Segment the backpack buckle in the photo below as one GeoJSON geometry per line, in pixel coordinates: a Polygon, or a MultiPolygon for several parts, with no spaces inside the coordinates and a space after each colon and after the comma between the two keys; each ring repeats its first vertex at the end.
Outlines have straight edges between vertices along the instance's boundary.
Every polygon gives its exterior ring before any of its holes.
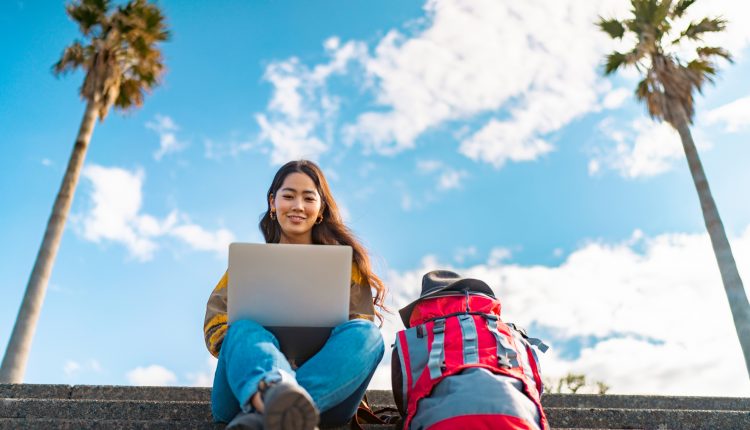
{"type": "Polygon", "coordinates": [[[512,366],[507,356],[503,355],[498,355],[498,364],[502,367],[509,369],[513,367],[512,366]]]}

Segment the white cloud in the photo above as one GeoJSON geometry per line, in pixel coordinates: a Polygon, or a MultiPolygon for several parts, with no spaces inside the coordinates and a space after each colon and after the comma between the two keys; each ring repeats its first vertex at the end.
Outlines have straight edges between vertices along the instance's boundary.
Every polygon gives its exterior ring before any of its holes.
{"type": "MultiPolygon", "coordinates": [[[[563,263],[555,267],[511,264],[494,262],[459,268],[438,262],[434,257],[425,258],[419,268],[404,272],[391,272],[386,279],[392,293],[392,307],[398,309],[418,296],[422,273],[439,268],[455,270],[465,276],[484,280],[491,285],[503,303],[504,319],[545,332],[552,349],[542,356],[544,376],[559,377],[569,372],[584,373],[593,380],[601,380],[610,385],[613,393],[749,396],[750,387],[726,298],[707,234],[667,234],[651,237],[635,232],[633,236],[622,243],[591,242],[570,253],[563,263]],[[584,344],[579,349],[572,346],[576,342],[584,344]]],[[[740,272],[746,281],[750,275],[750,225],[742,234],[731,241],[740,272]]],[[[395,331],[400,328],[400,322],[393,316],[383,330],[387,345],[392,343],[395,331]]],[[[385,388],[389,363],[383,363],[374,381],[384,384],[377,387],[385,388]]]]}
{"type": "Polygon", "coordinates": [[[108,168],[96,165],[87,165],[83,171],[83,177],[91,182],[93,186],[91,197],[93,208],[85,216],[83,220],[83,237],[88,240],[99,243],[102,239],[120,242],[126,245],[134,257],[143,260],[150,259],[157,246],[150,234],[143,234],[138,230],[138,226],[151,224],[150,220],[142,222],[139,213],[142,200],[141,192],[144,174],[143,170],[139,169],[133,172],[118,168],[108,168]]]}
{"type": "Polygon", "coordinates": [[[458,263],[464,263],[467,259],[476,256],[478,251],[475,246],[466,247],[458,248],[454,254],[454,260],[458,263]]]}
{"type": "Polygon", "coordinates": [[[559,129],[574,119],[596,108],[602,85],[598,85],[597,67],[609,43],[592,23],[598,15],[612,9],[613,1],[589,2],[565,1],[552,2],[532,1],[511,3],[488,0],[432,0],[425,5],[427,16],[413,35],[407,35],[393,29],[380,41],[366,64],[368,75],[375,84],[376,101],[388,110],[362,113],[355,122],[344,130],[350,141],[363,142],[367,147],[386,154],[413,147],[415,139],[423,132],[448,120],[467,119],[481,113],[495,114],[502,108],[510,111],[510,119],[491,118],[482,129],[461,143],[461,152],[473,159],[488,162],[500,168],[506,160],[519,161],[533,160],[552,149],[543,136],[559,129]]]}
{"type": "Polygon", "coordinates": [[[235,157],[242,153],[258,147],[257,143],[250,140],[233,138],[226,141],[218,141],[211,139],[204,139],[204,154],[205,158],[213,160],[220,160],[226,156],[235,157]]]}
{"type": "Polygon", "coordinates": [[[414,202],[412,196],[407,193],[403,192],[401,196],[400,207],[401,205],[402,210],[407,211],[405,212],[411,211],[414,207],[414,202]]]}
{"type": "Polygon", "coordinates": [[[440,191],[444,191],[461,188],[463,180],[469,176],[468,172],[464,170],[458,170],[453,168],[438,160],[417,160],[416,166],[418,172],[425,174],[438,173],[436,189],[440,191]]]}
{"type": "MultiPolygon", "coordinates": [[[[272,144],[271,159],[275,163],[302,156],[314,158],[329,150],[338,131],[346,144],[360,144],[366,153],[393,154],[412,148],[421,135],[450,121],[462,121],[461,132],[452,134],[460,143],[458,151],[472,160],[489,163],[498,168],[509,162],[533,161],[554,150],[551,135],[582,116],[603,108],[616,110],[633,92],[627,88],[612,89],[611,83],[600,76],[604,55],[615,48],[623,50],[631,41],[612,41],[593,24],[599,16],[624,18],[628,13],[628,3],[616,0],[578,1],[574,0],[509,2],[490,0],[428,0],[424,6],[425,16],[386,33],[371,49],[362,41],[343,42],[334,37],[323,43],[330,60],[314,66],[305,66],[295,57],[273,63],[267,68],[265,78],[275,86],[267,111],[256,116],[263,140],[272,144]],[[330,77],[346,75],[349,81],[358,84],[374,97],[376,108],[358,113],[355,120],[336,129],[335,121],[340,107],[339,99],[327,88],[330,77]]],[[[740,51],[750,42],[750,12],[746,3],[727,0],[717,0],[709,5],[700,2],[691,8],[694,17],[704,13],[731,17],[727,32],[717,36],[718,45],[740,51]]],[[[629,80],[637,78],[637,72],[627,68],[622,75],[629,80]]]]}
{"type": "Polygon", "coordinates": [[[261,129],[260,139],[271,142],[274,147],[271,154],[271,163],[276,164],[282,164],[290,160],[299,159],[308,159],[317,160],[320,154],[327,151],[329,146],[317,137],[312,135],[317,121],[312,119],[289,122],[282,120],[273,121],[263,114],[257,114],[256,119],[261,129]]]}
{"type": "Polygon", "coordinates": [[[450,170],[442,172],[438,180],[438,190],[446,190],[457,189],[461,188],[461,184],[462,180],[468,176],[468,172],[464,171],[450,170]]]}
{"type": "Polygon", "coordinates": [[[417,168],[419,172],[424,173],[431,173],[440,169],[443,165],[442,161],[432,160],[417,160],[417,168]]]}
{"type": "Polygon", "coordinates": [[[188,385],[192,386],[207,387],[211,387],[213,384],[214,375],[216,370],[217,364],[217,359],[210,355],[206,360],[204,369],[196,372],[187,373],[188,385]]]}
{"type": "Polygon", "coordinates": [[[368,178],[372,172],[377,170],[379,168],[378,167],[375,163],[367,161],[369,162],[364,162],[360,168],[359,169],[359,173],[362,178],[368,178]]]}
{"type": "Polygon", "coordinates": [[[344,223],[347,224],[351,221],[352,217],[350,209],[348,207],[343,200],[339,199],[338,201],[337,199],[338,210],[339,208],[340,215],[344,223]]]}
{"type": "Polygon", "coordinates": [[[491,250],[489,255],[488,262],[489,265],[496,266],[507,260],[511,258],[512,253],[509,249],[500,247],[496,247],[491,250]]]}
{"type": "Polygon", "coordinates": [[[53,161],[47,158],[43,158],[41,161],[41,164],[46,167],[49,167],[53,165],[53,161]]]}
{"type": "MultiPolygon", "coordinates": [[[[599,173],[603,167],[617,171],[622,176],[626,178],[651,177],[668,171],[674,166],[674,161],[685,157],[678,133],[668,124],[664,122],[658,123],[645,118],[640,118],[631,123],[629,129],[617,129],[609,119],[600,123],[600,131],[609,138],[611,142],[600,146],[594,149],[594,153],[589,163],[589,174],[599,173]]],[[[705,148],[709,145],[700,142],[698,148],[705,148]]]]}
{"type": "Polygon", "coordinates": [[[194,249],[204,251],[211,251],[221,255],[226,253],[228,245],[234,240],[234,236],[232,232],[224,228],[214,231],[208,231],[196,224],[182,224],[171,229],[168,234],[180,239],[194,249]]]}
{"type": "Polygon", "coordinates": [[[603,107],[607,109],[615,109],[621,106],[627,99],[633,95],[633,91],[625,88],[618,88],[607,93],[602,103],[603,107]]]}
{"type": "Polygon", "coordinates": [[[147,386],[164,386],[175,385],[177,382],[177,377],[171,370],[159,365],[152,365],[145,367],[138,367],[130,371],[125,375],[130,385],[147,386]]]}
{"type": "Polygon", "coordinates": [[[65,364],[63,368],[64,373],[68,377],[70,377],[74,375],[80,371],[81,367],[79,363],[75,361],[71,360],[68,360],[65,364]]]}
{"type": "Polygon", "coordinates": [[[102,368],[99,362],[95,359],[91,359],[86,362],[82,364],[74,360],[67,360],[62,368],[66,378],[71,379],[79,377],[83,373],[102,373],[102,368]]]}
{"type": "Polygon", "coordinates": [[[542,139],[534,138],[536,126],[533,122],[499,121],[492,119],[483,128],[461,143],[460,152],[471,159],[478,161],[486,161],[498,168],[502,167],[508,160],[516,162],[527,161],[532,161],[543,155],[552,151],[553,147],[542,139]]]}
{"type": "Polygon", "coordinates": [[[93,189],[91,193],[92,208],[82,217],[82,235],[84,239],[98,243],[104,240],[125,244],[132,256],[141,261],[150,260],[159,246],[157,240],[165,236],[175,237],[196,250],[213,251],[222,256],[226,253],[227,246],[234,239],[234,235],[226,229],[220,229],[216,231],[209,231],[189,221],[188,216],[175,209],[162,220],[142,212],[142,191],[145,174],[141,168],[134,171],[114,167],[110,168],[97,165],[87,165],[83,170],[83,177],[91,182],[93,189]]]}
{"type": "Polygon", "coordinates": [[[594,159],[591,159],[588,164],[588,171],[590,175],[594,175],[600,172],[601,168],[601,164],[598,160],[594,159]]]}
{"type": "Polygon", "coordinates": [[[160,161],[163,156],[169,154],[181,151],[187,147],[187,143],[182,141],[178,140],[176,133],[180,129],[171,117],[157,114],[154,121],[150,121],[146,123],[146,127],[154,131],[159,135],[160,143],[160,147],[154,154],[155,160],[160,161]]]}
{"type": "Polygon", "coordinates": [[[271,156],[271,164],[282,164],[292,159],[306,158],[315,160],[330,148],[332,138],[331,122],[338,112],[340,100],[328,94],[327,79],[332,76],[343,73],[351,61],[362,57],[366,52],[366,46],[359,42],[348,42],[342,46],[338,38],[332,37],[323,44],[330,58],[327,63],[317,65],[311,69],[294,57],[284,61],[273,62],[266,68],[264,79],[270,82],[274,88],[273,96],[268,105],[266,113],[259,113],[255,117],[260,129],[260,141],[270,143],[272,147],[271,156]],[[330,142],[325,143],[323,137],[330,142]]]}
{"type": "Polygon", "coordinates": [[[707,123],[711,124],[718,123],[723,123],[726,132],[736,132],[750,125],[750,96],[734,100],[734,101],[709,111],[705,116],[707,123]]]}

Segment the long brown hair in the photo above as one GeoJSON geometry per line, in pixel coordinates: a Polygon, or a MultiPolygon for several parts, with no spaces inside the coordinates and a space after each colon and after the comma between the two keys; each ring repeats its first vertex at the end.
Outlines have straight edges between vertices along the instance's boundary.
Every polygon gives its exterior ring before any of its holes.
{"type": "Polygon", "coordinates": [[[372,302],[376,306],[375,314],[382,323],[383,315],[376,309],[387,310],[384,304],[386,288],[382,281],[372,270],[368,253],[350,229],[344,225],[340,212],[321,169],[313,161],[303,160],[289,161],[278,170],[268,190],[266,198],[267,210],[262,214],[259,227],[264,236],[266,243],[279,243],[281,238],[281,229],[280,224],[270,218],[270,201],[280,188],[288,175],[292,173],[302,173],[309,177],[315,184],[321,199],[320,215],[324,218],[322,222],[313,226],[312,231],[312,244],[333,245],[347,245],[352,247],[354,264],[365,284],[376,292],[372,302]]]}

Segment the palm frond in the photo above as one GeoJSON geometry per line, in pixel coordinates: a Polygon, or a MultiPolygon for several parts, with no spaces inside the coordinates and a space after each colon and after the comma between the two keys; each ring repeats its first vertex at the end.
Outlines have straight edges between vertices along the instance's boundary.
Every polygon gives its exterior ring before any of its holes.
{"type": "Polygon", "coordinates": [[[626,61],[626,55],[618,51],[614,51],[606,56],[604,67],[604,71],[605,75],[609,75],[615,72],[625,65],[626,61]]]}
{"type": "Polygon", "coordinates": [[[650,21],[653,26],[657,28],[662,28],[665,24],[668,25],[667,19],[669,16],[672,3],[672,0],[654,0],[654,4],[652,8],[653,12],[652,12],[650,21]]]}
{"type": "Polygon", "coordinates": [[[634,19],[623,20],[623,24],[627,30],[637,34],[639,31],[639,23],[634,19]]]}
{"type": "Polygon", "coordinates": [[[114,102],[114,106],[120,109],[125,110],[142,106],[145,96],[145,85],[137,79],[126,79],[121,82],[118,96],[114,102]]]}
{"type": "Polygon", "coordinates": [[[679,0],[678,2],[672,10],[670,18],[674,19],[676,18],[680,18],[684,15],[686,11],[696,0],[679,0]]]}
{"type": "Polygon", "coordinates": [[[635,19],[641,21],[648,16],[652,15],[652,6],[656,3],[652,0],[631,0],[631,4],[632,8],[631,13],[635,19]]]}
{"type": "Polygon", "coordinates": [[[90,35],[96,28],[106,24],[107,20],[107,13],[110,8],[110,0],[78,0],[70,3],[66,8],[67,13],[79,26],[83,34],[86,36],[90,35]]]}
{"type": "Polygon", "coordinates": [[[612,38],[615,39],[621,39],[625,32],[625,27],[622,22],[616,19],[605,19],[599,16],[599,20],[597,23],[598,27],[612,38]]]}
{"type": "Polygon", "coordinates": [[[664,119],[666,112],[665,105],[664,94],[658,83],[648,75],[644,79],[639,82],[636,88],[635,94],[637,99],[645,104],[647,112],[652,119],[659,120],[664,119]]]}
{"type": "Polygon", "coordinates": [[[725,19],[719,17],[717,18],[711,18],[705,17],[701,20],[696,22],[691,22],[687,28],[683,31],[677,41],[685,37],[691,40],[700,40],[705,32],[719,32],[725,30],[727,22],[725,19]]]}
{"type": "Polygon", "coordinates": [[[645,101],[651,91],[650,79],[647,77],[640,81],[637,85],[635,93],[636,97],[639,101],[645,101]]]}
{"type": "Polygon", "coordinates": [[[632,8],[631,12],[632,18],[628,24],[629,30],[637,33],[643,28],[645,23],[650,21],[650,14],[648,10],[650,4],[650,0],[632,0],[631,2],[632,8]]]}
{"type": "Polygon", "coordinates": [[[664,19],[666,15],[664,11],[665,7],[668,11],[670,0],[666,0],[662,1],[658,0],[631,0],[633,18],[641,27],[646,26],[654,26],[664,19]]]}
{"type": "Polygon", "coordinates": [[[53,66],[53,73],[56,75],[64,74],[83,66],[87,59],[86,48],[80,41],[76,40],[69,46],[65,48],[61,57],[53,66]]]}
{"type": "Polygon", "coordinates": [[[140,61],[136,63],[126,71],[125,76],[126,80],[136,80],[146,90],[150,90],[157,85],[165,67],[160,56],[151,59],[140,61]]]}
{"type": "Polygon", "coordinates": [[[696,80],[701,83],[704,79],[710,81],[708,82],[713,82],[713,77],[717,75],[718,71],[714,64],[710,61],[705,59],[695,59],[687,64],[686,69],[696,76],[696,80]]]}
{"type": "Polygon", "coordinates": [[[734,62],[731,53],[727,50],[723,48],[719,47],[700,47],[695,50],[701,59],[708,59],[712,57],[721,57],[731,63],[734,62]]]}

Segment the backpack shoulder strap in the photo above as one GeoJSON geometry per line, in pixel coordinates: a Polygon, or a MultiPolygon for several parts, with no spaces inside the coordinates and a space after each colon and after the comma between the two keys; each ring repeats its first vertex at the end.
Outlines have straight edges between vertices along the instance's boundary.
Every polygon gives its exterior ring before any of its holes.
{"type": "Polygon", "coordinates": [[[434,321],[433,330],[433,339],[427,365],[431,379],[437,379],[442,375],[444,358],[444,337],[446,320],[442,318],[434,321]]]}
{"type": "Polygon", "coordinates": [[[497,345],[497,350],[498,364],[503,367],[508,368],[518,367],[519,365],[517,352],[505,336],[498,329],[498,323],[500,320],[496,315],[486,314],[484,316],[487,322],[487,326],[489,330],[495,338],[497,345]]]}
{"type": "Polygon", "coordinates": [[[520,333],[527,342],[536,347],[544,354],[549,348],[549,346],[539,338],[534,338],[529,336],[527,332],[524,328],[520,327],[513,323],[506,323],[510,328],[520,333]]]}

